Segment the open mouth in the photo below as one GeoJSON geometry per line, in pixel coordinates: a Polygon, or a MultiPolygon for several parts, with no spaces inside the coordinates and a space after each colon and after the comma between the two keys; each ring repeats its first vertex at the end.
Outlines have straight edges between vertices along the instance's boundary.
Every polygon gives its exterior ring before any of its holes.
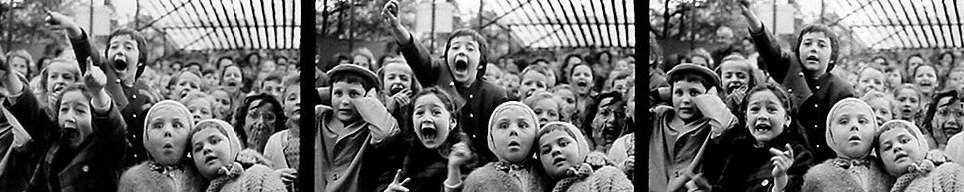
{"type": "Polygon", "coordinates": [[[456,71],[466,71],[468,68],[468,60],[465,56],[461,55],[457,56],[456,55],[455,66],[456,71]]]}
{"type": "Polygon", "coordinates": [[[75,128],[68,128],[64,136],[67,138],[71,139],[78,138],[80,134],[75,128]]]}
{"type": "Polygon", "coordinates": [[[66,88],[66,85],[61,83],[58,83],[54,85],[52,92],[56,95],[60,93],[60,92],[66,88]]]}
{"type": "Polygon", "coordinates": [[[190,91],[187,89],[182,89],[179,94],[181,98],[183,98],[187,96],[190,91]]]}
{"type": "Polygon", "coordinates": [[[122,71],[126,70],[128,66],[128,63],[120,56],[116,56],[113,62],[115,69],[122,71]]]}
{"type": "Polygon", "coordinates": [[[861,138],[859,136],[855,135],[851,136],[848,140],[848,141],[853,142],[860,142],[861,140],[861,138]]]}
{"type": "Polygon", "coordinates": [[[237,86],[238,83],[236,82],[231,81],[233,82],[228,82],[227,85],[229,87],[233,87],[237,86]]]}
{"type": "Polygon", "coordinates": [[[400,92],[404,90],[404,89],[403,85],[399,84],[394,84],[391,86],[390,93],[392,95],[393,95],[400,92]]]}
{"type": "Polygon", "coordinates": [[[735,82],[731,83],[730,83],[727,88],[732,91],[740,88],[744,86],[743,83],[735,82]]]}
{"type": "Polygon", "coordinates": [[[217,157],[212,155],[213,156],[207,156],[204,158],[204,162],[207,163],[211,163],[216,162],[217,158],[218,159],[217,157]]]}
{"type": "Polygon", "coordinates": [[[560,166],[560,164],[565,163],[567,159],[563,157],[557,157],[559,158],[554,158],[553,161],[553,165],[560,166]]]}
{"type": "Polygon", "coordinates": [[[433,141],[437,139],[438,137],[438,131],[434,124],[428,123],[424,123],[421,128],[420,131],[422,134],[423,139],[427,140],[428,141],[433,141]]]}
{"type": "Polygon", "coordinates": [[[173,148],[174,147],[173,144],[167,143],[161,147],[167,149],[169,148],[173,148]]]}
{"type": "Polygon", "coordinates": [[[580,81],[576,83],[576,86],[579,87],[586,87],[588,86],[588,82],[584,81],[580,81]]]}
{"type": "Polygon", "coordinates": [[[768,124],[756,124],[758,125],[754,126],[754,131],[759,132],[764,132],[772,130],[772,126],[768,124]]]}
{"type": "Polygon", "coordinates": [[[507,148],[511,148],[516,147],[516,148],[521,147],[521,144],[517,141],[513,140],[509,142],[507,146],[509,147],[507,148]]]}
{"type": "Polygon", "coordinates": [[[819,60],[816,56],[812,55],[810,55],[804,60],[807,62],[819,62],[819,60]]]}

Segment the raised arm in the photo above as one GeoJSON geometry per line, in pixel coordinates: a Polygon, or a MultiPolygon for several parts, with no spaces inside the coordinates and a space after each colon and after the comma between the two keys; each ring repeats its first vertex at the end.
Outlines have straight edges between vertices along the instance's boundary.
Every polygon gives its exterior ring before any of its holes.
{"type": "Polygon", "coordinates": [[[385,6],[382,12],[383,19],[390,25],[390,31],[395,38],[399,46],[400,52],[414,72],[416,78],[421,79],[420,83],[425,87],[430,87],[435,85],[436,81],[432,81],[432,79],[437,79],[439,75],[440,67],[438,64],[434,63],[428,51],[424,47],[417,43],[412,35],[401,23],[397,18],[398,6],[398,2],[395,0],[390,0],[385,6]]]}
{"type": "Polygon", "coordinates": [[[41,106],[37,98],[32,91],[27,91],[26,78],[19,74],[11,71],[7,63],[0,61],[0,96],[4,97],[3,106],[14,116],[6,118],[15,118],[20,122],[24,129],[32,138],[40,143],[45,143],[51,141],[52,136],[57,130],[57,126],[47,113],[44,107],[41,106]]]}
{"type": "Polygon", "coordinates": [[[760,57],[764,62],[766,71],[770,73],[774,80],[782,83],[787,74],[787,72],[791,63],[792,54],[785,52],[783,52],[779,43],[773,41],[774,39],[765,27],[762,22],[749,8],[749,2],[746,0],[741,0],[741,10],[742,14],[749,24],[749,31],[760,57]]]}

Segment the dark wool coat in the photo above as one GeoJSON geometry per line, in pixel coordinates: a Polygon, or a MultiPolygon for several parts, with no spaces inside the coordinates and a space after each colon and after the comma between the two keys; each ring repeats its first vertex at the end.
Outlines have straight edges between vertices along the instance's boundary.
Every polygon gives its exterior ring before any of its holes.
{"type": "Polygon", "coordinates": [[[485,63],[480,63],[481,67],[473,84],[466,89],[456,83],[451,70],[443,59],[433,59],[429,51],[419,44],[414,43],[414,38],[407,42],[399,42],[399,49],[423,87],[436,87],[450,95],[460,112],[458,121],[463,132],[468,135],[474,146],[471,150],[481,155],[481,163],[495,160],[493,153],[487,147],[487,128],[489,119],[495,107],[508,100],[504,89],[491,83],[481,80],[485,70],[485,63]]]}
{"type": "Polygon", "coordinates": [[[798,140],[802,137],[789,135],[798,133],[789,133],[786,128],[784,133],[762,147],[755,147],[756,140],[750,134],[744,126],[740,125],[729,130],[722,136],[720,144],[713,148],[717,150],[708,151],[708,159],[716,159],[708,162],[705,168],[708,178],[714,186],[714,191],[749,191],[768,192],[774,186],[774,178],[771,173],[774,167],[770,160],[773,156],[769,151],[770,147],[786,151],[785,145],[790,144],[795,156],[791,167],[787,170],[788,182],[785,191],[790,192],[800,191],[803,181],[803,176],[809,167],[813,165],[812,156],[806,144],[798,140]]]}
{"type": "Polygon", "coordinates": [[[119,177],[125,167],[117,162],[123,162],[126,143],[124,132],[126,126],[116,106],[112,104],[107,114],[91,113],[93,131],[85,143],[81,145],[82,148],[74,152],[68,152],[62,131],[58,124],[46,114],[45,110],[39,104],[37,99],[31,91],[24,91],[22,95],[16,98],[16,102],[11,107],[9,102],[3,103],[17,119],[25,119],[20,123],[40,146],[49,146],[49,148],[38,149],[44,153],[42,160],[33,173],[26,191],[116,191],[119,177]]]}
{"type": "Polygon", "coordinates": [[[764,63],[764,68],[771,76],[775,80],[784,86],[791,95],[792,101],[800,114],[808,114],[795,117],[804,129],[814,156],[814,162],[821,162],[836,157],[835,153],[826,143],[824,135],[826,127],[826,118],[830,109],[837,101],[849,97],[854,97],[854,89],[850,84],[828,72],[824,74],[814,81],[806,78],[803,66],[793,52],[784,51],[765,28],[760,33],[750,33],[764,63]]]}
{"type": "Polygon", "coordinates": [[[130,87],[124,85],[114,71],[115,67],[112,65],[97,52],[90,42],[85,32],[82,39],[69,39],[78,62],[81,66],[81,69],[85,67],[87,58],[93,60],[94,65],[102,68],[107,78],[107,84],[104,88],[108,93],[117,106],[121,109],[120,112],[126,124],[130,126],[126,134],[129,143],[124,145],[128,147],[126,157],[127,161],[124,162],[125,167],[130,167],[147,160],[147,153],[142,141],[144,120],[146,113],[154,103],[157,103],[161,98],[155,98],[158,94],[143,82],[136,82],[130,87]]]}

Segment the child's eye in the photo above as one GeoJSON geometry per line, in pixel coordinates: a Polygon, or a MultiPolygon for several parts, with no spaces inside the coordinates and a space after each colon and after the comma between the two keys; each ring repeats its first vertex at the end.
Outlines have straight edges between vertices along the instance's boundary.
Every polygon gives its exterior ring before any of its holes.
{"type": "Polygon", "coordinates": [[[846,118],[842,118],[838,120],[838,124],[844,125],[849,123],[849,120],[846,118]]]}
{"type": "Polygon", "coordinates": [[[507,129],[508,127],[508,123],[506,123],[502,122],[504,123],[499,123],[498,126],[499,129],[507,129]]]}
{"type": "Polygon", "coordinates": [[[858,121],[858,123],[863,124],[867,124],[869,121],[865,118],[860,118],[858,121]]]}
{"type": "Polygon", "coordinates": [[[518,124],[521,129],[525,129],[529,127],[529,123],[524,121],[520,122],[518,124]]]}
{"type": "Polygon", "coordinates": [[[561,141],[559,145],[560,147],[564,147],[569,146],[567,145],[571,142],[567,141],[561,141]]]}

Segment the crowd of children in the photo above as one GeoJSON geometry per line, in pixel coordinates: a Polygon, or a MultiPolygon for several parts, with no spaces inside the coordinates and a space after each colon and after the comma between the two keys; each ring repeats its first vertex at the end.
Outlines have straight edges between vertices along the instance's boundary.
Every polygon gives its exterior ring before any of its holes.
{"type": "Polygon", "coordinates": [[[105,46],[96,46],[87,31],[62,14],[51,12],[46,27],[66,33],[73,51],[35,63],[27,51],[12,51],[0,60],[0,88],[3,156],[0,165],[0,189],[12,191],[295,191],[298,183],[311,182],[315,191],[633,191],[635,140],[635,64],[632,55],[605,50],[590,54],[569,54],[558,62],[550,58],[516,61],[508,56],[491,63],[487,39],[470,28],[450,33],[441,55],[432,55],[401,23],[391,10],[398,8],[398,1],[389,1],[383,15],[398,49],[377,60],[371,50],[359,49],[337,65],[315,70],[321,74],[312,81],[317,90],[302,90],[296,58],[288,58],[283,51],[266,53],[257,50],[243,55],[226,54],[202,59],[187,59],[174,56],[148,60],[148,42],[139,32],[126,28],[112,31],[105,46]],[[319,101],[314,114],[301,114],[302,93],[319,101]],[[301,129],[317,129],[314,146],[301,146],[301,129]],[[313,159],[315,169],[310,173],[299,173],[301,158],[313,159]],[[302,127],[300,118],[316,118],[317,127],[302,127]],[[314,147],[315,155],[300,157],[301,147],[314,147]],[[300,181],[298,174],[314,174],[315,181],[300,181]]]}
{"type": "Polygon", "coordinates": [[[862,61],[843,61],[840,42],[833,29],[817,24],[806,26],[797,34],[789,49],[782,48],[760,19],[749,10],[750,2],[739,1],[748,27],[743,49],[719,55],[723,60],[717,63],[706,50],[696,51],[681,61],[665,61],[658,43],[650,38],[650,90],[652,128],[642,132],[649,147],[649,191],[946,191],[961,191],[964,179],[961,175],[962,153],[961,128],[964,118],[964,104],[960,101],[962,90],[961,76],[964,66],[953,52],[939,53],[940,62],[928,63],[921,54],[912,55],[903,62],[890,62],[882,56],[862,61]]]}

